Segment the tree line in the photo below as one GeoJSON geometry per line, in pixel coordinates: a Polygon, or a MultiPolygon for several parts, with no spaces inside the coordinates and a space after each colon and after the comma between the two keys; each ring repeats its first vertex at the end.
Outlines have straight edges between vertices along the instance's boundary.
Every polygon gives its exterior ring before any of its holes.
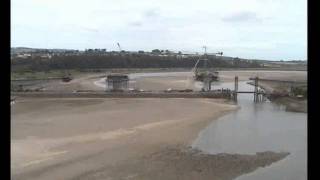
{"type": "MultiPolygon", "coordinates": [[[[11,60],[11,71],[46,71],[50,70],[73,69],[96,69],[119,68],[192,68],[195,64],[199,57],[186,57],[182,58],[181,56],[155,56],[143,54],[115,54],[111,55],[103,56],[92,54],[85,54],[87,55],[57,56],[52,56],[49,60],[48,58],[34,57],[22,58],[16,57],[11,60]]],[[[244,60],[239,58],[235,58],[232,60],[225,60],[220,57],[216,56],[208,56],[207,68],[254,68],[261,67],[260,63],[256,61],[252,61],[244,60]]],[[[204,61],[200,61],[197,67],[204,67],[204,61]]]]}

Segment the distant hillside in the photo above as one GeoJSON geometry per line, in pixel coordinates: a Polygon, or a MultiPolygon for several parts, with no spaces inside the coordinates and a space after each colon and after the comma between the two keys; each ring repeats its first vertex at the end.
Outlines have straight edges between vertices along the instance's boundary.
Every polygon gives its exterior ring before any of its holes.
{"type": "MultiPolygon", "coordinates": [[[[200,57],[191,57],[181,58],[178,56],[158,56],[142,54],[111,54],[107,55],[91,54],[83,54],[81,55],[59,56],[55,55],[48,59],[43,58],[39,57],[33,57],[21,58],[17,57],[11,59],[11,67],[12,71],[30,70],[35,71],[39,71],[59,69],[82,69],[117,68],[193,68],[200,57]]],[[[225,60],[219,57],[208,57],[207,67],[215,67],[248,68],[256,68],[261,67],[260,62],[243,60],[238,58],[234,60],[225,60]]],[[[204,61],[200,61],[198,64],[198,67],[204,67],[204,61]]]]}
{"type": "MultiPolygon", "coordinates": [[[[193,54],[186,55],[175,53],[168,54],[147,52],[140,53],[138,52],[130,52],[126,51],[118,52],[114,51],[110,52],[102,51],[98,49],[91,49],[84,51],[73,53],[67,53],[73,50],[67,49],[47,49],[20,47],[16,47],[11,50],[16,53],[29,53],[33,55],[11,56],[11,65],[12,71],[45,71],[59,69],[89,69],[112,68],[193,68],[200,56],[193,54]],[[47,54],[48,50],[51,52],[63,52],[61,53],[53,53],[49,56],[45,56],[40,54],[47,54]],[[46,53],[34,53],[40,51],[44,52],[46,53]]],[[[207,55],[207,67],[212,68],[285,68],[307,70],[307,65],[306,61],[271,61],[246,59],[223,56],[207,55]]],[[[197,67],[204,67],[204,61],[200,61],[197,67]]]]}

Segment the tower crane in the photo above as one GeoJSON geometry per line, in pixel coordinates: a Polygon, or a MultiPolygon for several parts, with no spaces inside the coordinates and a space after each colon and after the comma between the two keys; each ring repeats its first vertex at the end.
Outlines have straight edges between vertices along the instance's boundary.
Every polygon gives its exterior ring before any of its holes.
{"type": "Polygon", "coordinates": [[[204,53],[206,56],[207,52],[206,54],[207,46],[203,46],[205,52],[204,53]]]}

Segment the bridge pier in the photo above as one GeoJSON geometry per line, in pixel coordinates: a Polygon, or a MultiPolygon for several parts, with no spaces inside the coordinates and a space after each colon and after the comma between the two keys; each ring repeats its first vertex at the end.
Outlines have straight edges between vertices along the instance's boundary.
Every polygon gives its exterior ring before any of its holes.
{"type": "Polygon", "coordinates": [[[234,101],[237,101],[237,97],[238,87],[238,76],[235,76],[235,80],[234,89],[234,101]]]}
{"type": "Polygon", "coordinates": [[[258,89],[258,78],[257,76],[254,80],[254,102],[256,102],[260,99],[257,98],[259,98],[258,89]]]}

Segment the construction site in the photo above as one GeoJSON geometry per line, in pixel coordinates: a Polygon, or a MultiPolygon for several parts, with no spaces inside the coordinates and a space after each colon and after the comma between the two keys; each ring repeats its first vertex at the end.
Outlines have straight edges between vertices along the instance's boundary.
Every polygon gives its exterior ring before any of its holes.
{"type": "MultiPolygon", "coordinates": [[[[222,98],[237,101],[237,95],[240,93],[252,93],[255,101],[265,101],[266,98],[273,99],[276,97],[293,97],[306,98],[306,91],[307,82],[305,79],[301,80],[289,80],[273,79],[262,77],[259,78],[258,74],[253,74],[246,80],[249,80],[248,84],[254,85],[254,91],[238,91],[238,83],[239,79],[236,73],[234,77],[234,85],[232,89],[226,88],[214,88],[214,83],[220,81],[219,73],[216,69],[208,68],[208,63],[210,62],[207,57],[206,46],[204,46],[204,54],[198,58],[194,66],[189,73],[185,72],[184,76],[185,80],[185,88],[176,88],[176,84],[172,84],[172,87],[163,87],[163,89],[143,89],[144,84],[137,84],[127,73],[111,73],[99,74],[98,77],[102,79],[93,83],[96,85],[100,83],[99,87],[104,87],[104,89],[93,88],[92,86],[83,89],[78,82],[78,78],[74,81],[72,76],[70,73],[64,72],[65,75],[61,77],[54,77],[30,79],[16,79],[11,81],[11,86],[12,96],[37,97],[51,97],[55,98],[60,97],[64,97],[109,98],[141,98],[145,97],[164,98],[222,98]],[[67,86],[71,84],[78,84],[75,88],[74,86],[71,93],[67,86]],[[272,84],[277,86],[277,91],[267,86],[272,84]],[[203,67],[198,66],[199,62],[202,62],[203,67]],[[61,89],[57,88],[58,85],[61,89]]],[[[120,51],[122,51],[119,43],[117,43],[120,51]]],[[[216,53],[216,55],[222,55],[222,52],[216,53]]],[[[97,77],[90,77],[91,80],[97,77]]],[[[88,80],[86,83],[91,84],[88,80]]]]}

